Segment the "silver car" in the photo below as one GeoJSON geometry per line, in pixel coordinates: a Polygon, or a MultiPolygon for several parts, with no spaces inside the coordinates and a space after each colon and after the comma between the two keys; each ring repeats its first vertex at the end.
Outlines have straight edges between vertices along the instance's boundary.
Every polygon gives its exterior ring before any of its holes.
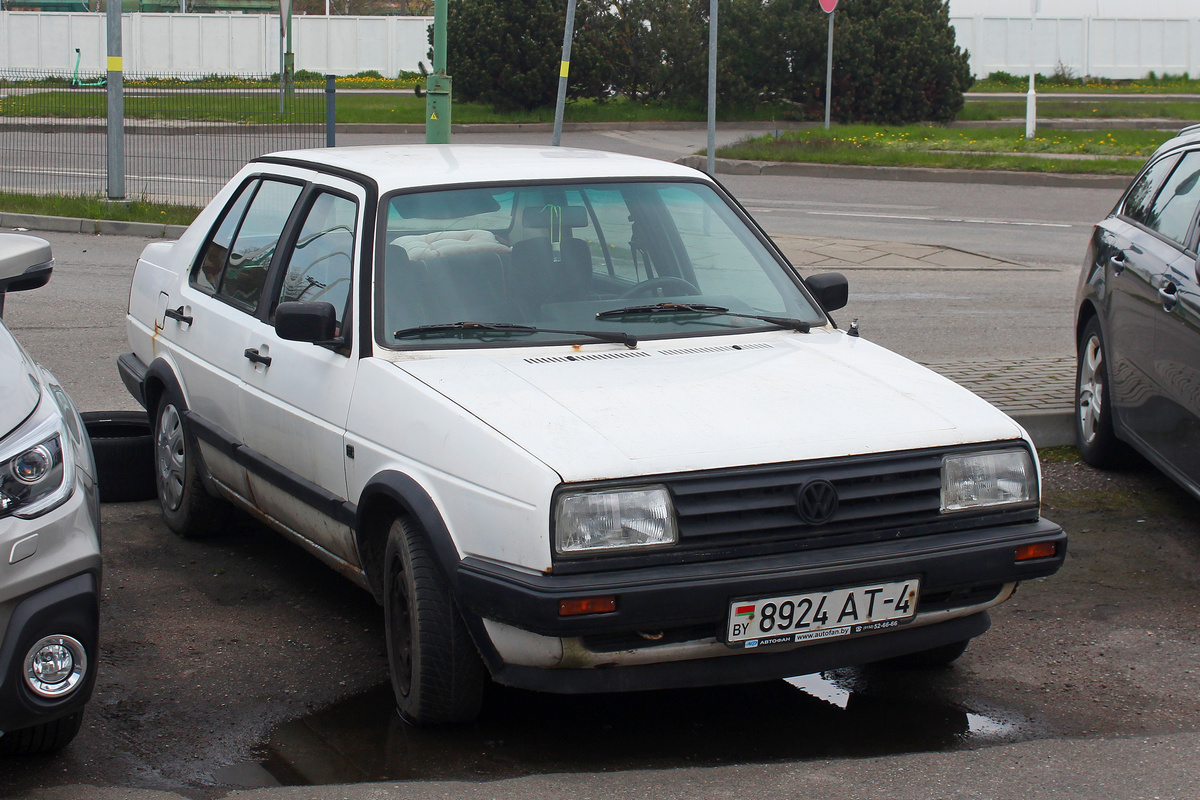
{"type": "MultiPolygon", "coordinates": [[[[80,728],[83,710],[94,685],[98,655],[98,604],[101,573],[100,520],[95,466],[88,436],[75,406],[53,375],[38,365],[0,322],[0,754],[25,754],[53,751],[68,745],[80,728]]],[[[5,292],[37,288],[48,281],[53,266],[50,245],[42,239],[14,234],[0,234],[0,314],[5,292]]]]}

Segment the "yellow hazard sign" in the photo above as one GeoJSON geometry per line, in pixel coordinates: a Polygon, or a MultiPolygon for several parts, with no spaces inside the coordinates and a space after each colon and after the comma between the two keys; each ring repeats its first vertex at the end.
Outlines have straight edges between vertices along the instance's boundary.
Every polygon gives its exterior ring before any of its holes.
{"type": "Polygon", "coordinates": [[[438,116],[437,116],[436,112],[433,112],[430,117],[430,120],[433,121],[438,120],[438,116]]]}

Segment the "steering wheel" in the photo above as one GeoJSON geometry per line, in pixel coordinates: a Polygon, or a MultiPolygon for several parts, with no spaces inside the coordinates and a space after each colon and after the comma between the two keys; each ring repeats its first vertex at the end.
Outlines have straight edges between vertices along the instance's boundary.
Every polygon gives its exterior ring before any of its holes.
{"type": "Polygon", "coordinates": [[[692,283],[682,278],[673,276],[660,276],[643,281],[637,284],[620,296],[620,299],[625,299],[643,297],[648,297],[661,290],[664,296],[668,294],[687,295],[697,295],[701,294],[700,290],[692,283]]]}

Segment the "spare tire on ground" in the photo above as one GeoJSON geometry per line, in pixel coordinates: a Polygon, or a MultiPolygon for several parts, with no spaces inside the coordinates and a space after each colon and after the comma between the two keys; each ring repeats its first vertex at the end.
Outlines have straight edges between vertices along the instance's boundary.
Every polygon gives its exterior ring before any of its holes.
{"type": "Polygon", "coordinates": [[[152,434],[148,416],[145,412],[108,411],[104,412],[83,412],[81,416],[90,437],[95,460],[101,502],[121,502],[153,499],[156,495],[152,434]]]}

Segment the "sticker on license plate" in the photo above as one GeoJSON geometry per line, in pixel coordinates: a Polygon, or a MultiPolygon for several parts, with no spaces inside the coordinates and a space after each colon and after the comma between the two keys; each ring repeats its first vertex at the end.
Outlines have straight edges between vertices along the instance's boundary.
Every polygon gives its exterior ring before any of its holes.
{"type": "Polygon", "coordinates": [[[749,648],[788,643],[799,643],[897,627],[911,620],[916,612],[919,582],[916,578],[906,581],[851,587],[832,590],[733,602],[730,607],[726,643],[732,647],[749,648]]]}

